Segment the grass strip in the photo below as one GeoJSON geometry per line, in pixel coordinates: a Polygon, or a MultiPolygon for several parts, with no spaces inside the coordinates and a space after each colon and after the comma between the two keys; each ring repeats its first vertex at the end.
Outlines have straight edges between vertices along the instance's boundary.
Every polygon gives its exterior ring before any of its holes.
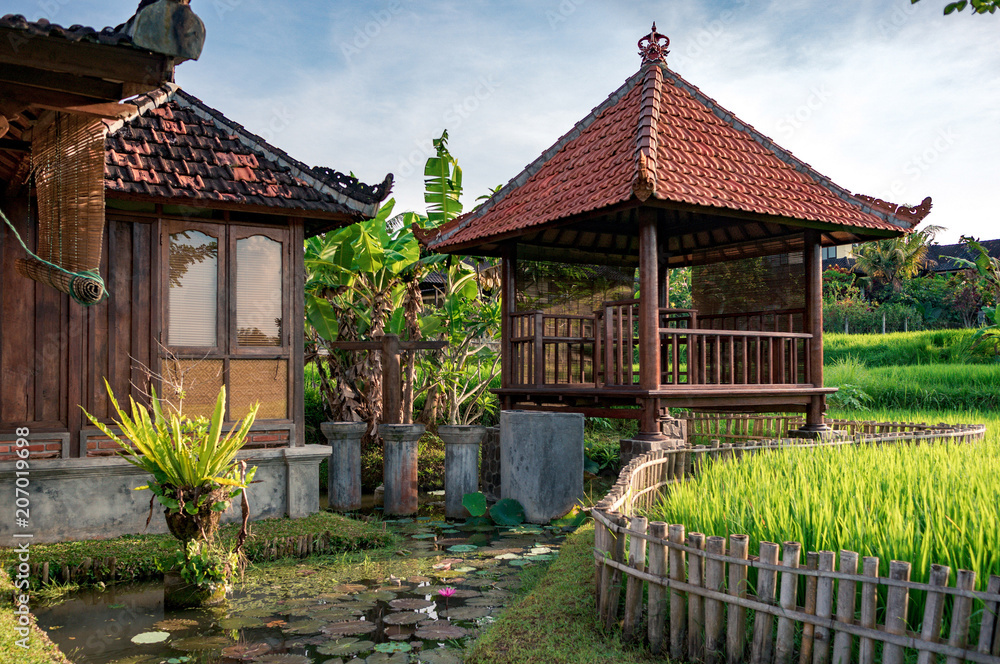
{"type": "MultiPolygon", "coordinates": [[[[50,582],[60,578],[63,566],[78,567],[87,557],[94,561],[101,561],[112,557],[116,559],[116,576],[118,580],[139,581],[162,577],[156,563],[178,547],[178,541],[169,534],[128,535],[106,540],[88,540],[31,546],[31,561],[40,568],[48,561],[50,582]]],[[[392,543],[395,536],[378,526],[356,521],[330,512],[322,512],[299,519],[276,518],[250,522],[251,534],[245,544],[246,554],[253,563],[269,558],[269,543],[277,539],[330,533],[330,547],[327,553],[358,551],[383,547],[392,543]]],[[[73,582],[80,585],[97,583],[99,575],[107,574],[109,570],[100,568],[74,574],[73,582]]],[[[236,523],[223,525],[219,530],[220,541],[229,547],[234,544],[239,527],[236,523]]],[[[16,563],[14,549],[0,549],[0,569],[11,570],[16,563]]],[[[32,588],[38,588],[40,573],[32,579],[32,588]]]]}
{"type": "Polygon", "coordinates": [[[856,334],[824,333],[824,354],[826,363],[833,363],[850,358],[862,359],[869,367],[905,366],[935,364],[947,364],[992,363],[996,361],[996,347],[989,343],[982,343],[974,347],[973,338],[976,330],[972,329],[955,330],[937,330],[880,334],[856,334]]]}
{"type": "Polygon", "coordinates": [[[596,615],[593,548],[594,542],[594,527],[591,521],[566,539],[557,558],[541,578],[524,577],[525,584],[532,590],[508,608],[466,654],[465,661],[469,664],[602,664],[626,664],[652,661],[646,652],[623,645],[618,635],[604,634],[596,615]]]}
{"type": "Polygon", "coordinates": [[[48,638],[44,631],[36,626],[34,616],[30,616],[30,632],[26,642],[27,649],[17,643],[24,638],[17,631],[20,617],[15,614],[15,609],[12,599],[23,591],[18,591],[5,571],[0,568],[0,664],[69,664],[69,661],[48,638]]]}

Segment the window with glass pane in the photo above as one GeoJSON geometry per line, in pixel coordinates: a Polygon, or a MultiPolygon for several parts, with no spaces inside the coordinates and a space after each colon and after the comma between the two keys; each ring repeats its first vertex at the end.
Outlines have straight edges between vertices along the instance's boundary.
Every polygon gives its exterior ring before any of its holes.
{"type": "Polygon", "coordinates": [[[282,243],[261,235],[256,235],[236,241],[236,315],[237,337],[239,345],[245,347],[282,346],[282,243]]]}
{"type": "Polygon", "coordinates": [[[218,242],[216,238],[197,231],[189,230],[170,235],[169,252],[169,299],[168,344],[175,346],[216,347],[217,340],[218,242]]]}

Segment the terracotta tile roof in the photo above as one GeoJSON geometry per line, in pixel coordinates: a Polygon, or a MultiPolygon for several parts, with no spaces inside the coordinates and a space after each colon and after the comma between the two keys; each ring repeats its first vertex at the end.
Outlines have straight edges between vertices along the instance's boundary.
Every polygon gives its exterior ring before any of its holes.
{"type": "Polygon", "coordinates": [[[481,207],[436,230],[417,234],[429,248],[439,251],[469,247],[506,237],[517,236],[552,222],[635,199],[643,202],[650,198],[701,207],[708,213],[714,208],[786,218],[793,224],[796,220],[828,223],[858,229],[906,232],[930,211],[929,198],[916,210],[852,195],[731,114],[661,62],[649,63],[481,207]]]}
{"type": "Polygon", "coordinates": [[[222,203],[305,212],[307,216],[372,217],[391,188],[392,176],[374,188],[330,169],[310,168],[177,87],[170,84],[130,102],[136,106],[136,112],[123,120],[107,123],[105,179],[107,192],[144,197],[190,200],[192,204],[222,203]]]}
{"type": "Polygon", "coordinates": [[[0,28],[6,28],[20,31],[29,37],[36,37],[40,36],[62,38],[71,41],[82,41],[115,46],[125,45],[132,46],[132,38],[125,32],[123,24],[114,28],[106,27],[100,30],[90,27],[75,25],[66,28],[43,19],[36,21],[29,21],[22,15],[8,14],[0,18],[0,28]]]}

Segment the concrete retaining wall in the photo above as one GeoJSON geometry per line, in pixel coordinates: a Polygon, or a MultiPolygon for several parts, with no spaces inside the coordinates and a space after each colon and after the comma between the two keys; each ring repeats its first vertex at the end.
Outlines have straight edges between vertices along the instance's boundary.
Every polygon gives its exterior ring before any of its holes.
{"type": "MultiPolygon", "coordinates": [[[[29,474],[30,528],[14,528],[12,507],[9,511],[11,518],[0,520],[0,542],[10,543],[14,532],[33,533],[32,542],[39,543],[111,537],[142,532],[159,533],[167,532],[160,504],[154,502],[154,514],[147,531],[145,524],[152,495],[149,490],[133,491],[135,487],[147,484],[148,474],[123,460],[115,458],[43,459],[30,464],[29,474]]],[[[258,467],[254,483],[247,489],[252,519],[288,516],[296,519],[319,511],[319,463],[330,454],[330,448],[321,444],[282,449],[260,449],[241,452],[239,457],[258,467]]],[[[15,492],[15,463],[3,461],[0,465],[0,495],[13,499],[15,492]]],[[[223,521],[235,521],[241,518],[238,503],[223,516],[223,521]]]]}

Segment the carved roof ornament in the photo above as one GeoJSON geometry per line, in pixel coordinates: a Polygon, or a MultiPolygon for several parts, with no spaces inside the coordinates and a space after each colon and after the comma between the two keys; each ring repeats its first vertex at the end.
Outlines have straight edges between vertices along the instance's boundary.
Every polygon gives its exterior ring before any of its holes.
{"type": "Polygon", "coordinates": [[[668,54],[669,38],[657,31],[655,22],[654,21],[650,34],[641,38],[638,42],[639,53],[642,57],[642,64],[657,62],[665,62],[668,54]]]}
{"type": "Polygon", "coordinates": [[[907,221],[914,225],[920,222],[930,213],[932,205],[931,197],[927,197],[922,201],[920,205],[912,207],[892,203],[866,195],[856,194],[855,197],[868,203],[872,208],[895,216],[899,219],[907,221]]]}

